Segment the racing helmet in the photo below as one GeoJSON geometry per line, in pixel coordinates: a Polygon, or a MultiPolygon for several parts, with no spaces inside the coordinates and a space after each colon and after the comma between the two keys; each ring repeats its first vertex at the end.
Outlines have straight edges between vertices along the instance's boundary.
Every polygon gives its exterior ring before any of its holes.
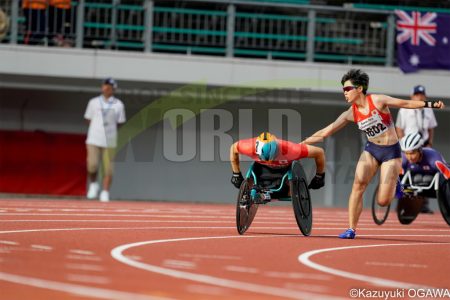
{"type": "Polygon", "coordinates": [[[257,137],[255,146],[256,152],[256,153],[262,161],[274,161],[278,153],[278,144],[277,140],[275,136],[268,132],[263,132],[257,137]]]}
{"type": "Polygon", "coordinates": [[[405,136],[400,140],[400,144],[402,151],[406,152],[407,151],[411,151],[419,149],[423,146],[423,141],[421,135],[417,132],[413,133],[411,133],[405,136]]]}

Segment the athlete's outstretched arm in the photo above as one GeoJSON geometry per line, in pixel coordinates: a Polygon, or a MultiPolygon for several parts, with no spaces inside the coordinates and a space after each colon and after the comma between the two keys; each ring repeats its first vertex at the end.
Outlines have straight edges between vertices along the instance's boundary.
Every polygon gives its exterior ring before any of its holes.
{"type": "Polygon", "coordinates": [[[396,98],[391,97],[386,95],[372,95],[372,99],[377,102],[384,107],[385,106],[399,108],[405,108],[412,109],[428,107],[432,108],[441,109],[445,107],[444,103],[441,101],[432,101],[410,100],[404,100],[396,98]]]}
{"type": "Polygon", "coordinates": [[[230,160],[233,173],[239,173],[240,171],[240,167],[239,154],[237,148],[237,143],[234,143],[230,148],[230,160]]]}
{"type": "Polygon", "coordinates": [[[354,120],[353,119],[352,107],[350,107],[350,108],[342,113],[334,122],[322,129],[313,134],[311,137],[309,137],[303,141],[304,144],[308,144],[310,145],[316,143],[321,142],[327,137],[331,135],[341,129],[350,122],[354,120]]]}
{"type": "Polygon", "coordinates": [[[307,149],[308,149],[308,153],[307,157],[310,158],[314,158],[316,166],[316,173],[317,173],[321,174],[325,172],[325,156],[324,151],[322,148],[310,145],[306,145],[307,149]]]}

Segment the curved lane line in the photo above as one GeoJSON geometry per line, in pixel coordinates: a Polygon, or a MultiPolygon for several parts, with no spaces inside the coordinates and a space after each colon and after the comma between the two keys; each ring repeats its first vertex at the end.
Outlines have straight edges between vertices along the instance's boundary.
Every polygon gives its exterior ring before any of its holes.
{"type": "MultiPolygon", "coordinates": [[[[343,299],[336,297],[328,296],[321,294],[294,291],[281,288],[244,282],[240,281],[225,279],[213,276],[176,270],[156,266],[133,260],[123,254],[127,249],[148,245],[189,241],[209,240],[216,239],[245,238],[260,238],[263,236],[214,236],[210,237],[202,237],[184,238],[157,240],[146,241],[122,245],[115,248],[110,252],[113,258],[121,262],[130,266],[151,272],[160,274],[175,278],[193,281],[218,286],[269,295],[277,297],[282,297],[296,299],[343,299]]],[[[269,235],[264,237],[284,237],[277,235],[269,235]]]]}
{"type": "Polygon", "coordinates": [[[121,300],[125,299],[142,300],[168,300],[174,298],[165,298],[125,292],[118,291],[101,288],[91,287],[80,285],[46,280],[30,277],[11,274],[0,272],[0,280],[6,281],[22,285],[26,285],[46,289],[69,293],[90,298],[96,298],[112,300],[121,300]]]}
{"type": "Polygon", "coordinates": [[[408,246],[431,245],[450,245],[450,243],[410,243],[406,244],[380,244],[372,245],[352,246],[321,249],[306,252],[302,254],[298,257],[299,262],[313,269],[323,272],[331,274],[337,276],[366,282],[370,284],[395,288],[432,288],[415,284],[391,280],[370,276],[349,272],[331,268],[311,261],[310,258],[317,254],[328,252],[352,249],[365,248],[381,247],[398,246],[408,246]]]}

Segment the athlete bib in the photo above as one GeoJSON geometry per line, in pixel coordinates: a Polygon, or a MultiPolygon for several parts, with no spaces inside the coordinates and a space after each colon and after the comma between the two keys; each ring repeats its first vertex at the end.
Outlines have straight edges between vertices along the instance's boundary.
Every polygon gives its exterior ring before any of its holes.
{"type": "Polygon", "coordinates": [[[371,98],[371,95],[368,95],[367,98],[369,106],[369,114],[365,115],[358,111],[356,105],[353,105],[353,112],[355,121],[358,125],[359,129],[365,132],[367,138],[374,138],[381,135],[387,131],[392,125],[392,119],[390,114],[387,114],[380,111],[375,107],[371,98]]]}

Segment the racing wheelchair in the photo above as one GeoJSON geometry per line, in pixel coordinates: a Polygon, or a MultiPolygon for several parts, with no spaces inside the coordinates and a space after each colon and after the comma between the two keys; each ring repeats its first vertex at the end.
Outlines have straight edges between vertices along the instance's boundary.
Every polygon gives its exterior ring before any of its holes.
{"type": "MultiPolygon", "coordinates": [[[[397,206],[397,216],[400,223],[405,225],[410,224],[414,221],[420,212],[423,202],[427,198],[437,198],[440,210],[443,217],[447,224],[450,225],[450,181],[445,179],[443,175],[438,172],[434,175],[427,175],[423,176],[419,174],[412,176],[410,171],[407,171],[401,178],[401,183],[404,187],[403,196],[398,199],[397,206]]],[[[382,207],[377,204],[377,196],[378,188],[377,186],[372,199],[372,216],[375,223],[381,225],[385,222],[389,214],[390,206],[382,207]]]]}
{"type": "Polygon", "coordinates": [[[271,169],[261,164],[255,162],[250,166],[242,183],[238,194],[236,206],[236,224],[238,233],[242,235],[248,230],[256,214],[259,205],[268,203],[275,200],[284,201],[292,201],[295,218],[298,226],[303,235],[310,236],[312,225],[312,212],[311,199],[308,187],[307,178],[303,168],[299,161],[293,161],[290,166],[277,169],[271,169]]]}

